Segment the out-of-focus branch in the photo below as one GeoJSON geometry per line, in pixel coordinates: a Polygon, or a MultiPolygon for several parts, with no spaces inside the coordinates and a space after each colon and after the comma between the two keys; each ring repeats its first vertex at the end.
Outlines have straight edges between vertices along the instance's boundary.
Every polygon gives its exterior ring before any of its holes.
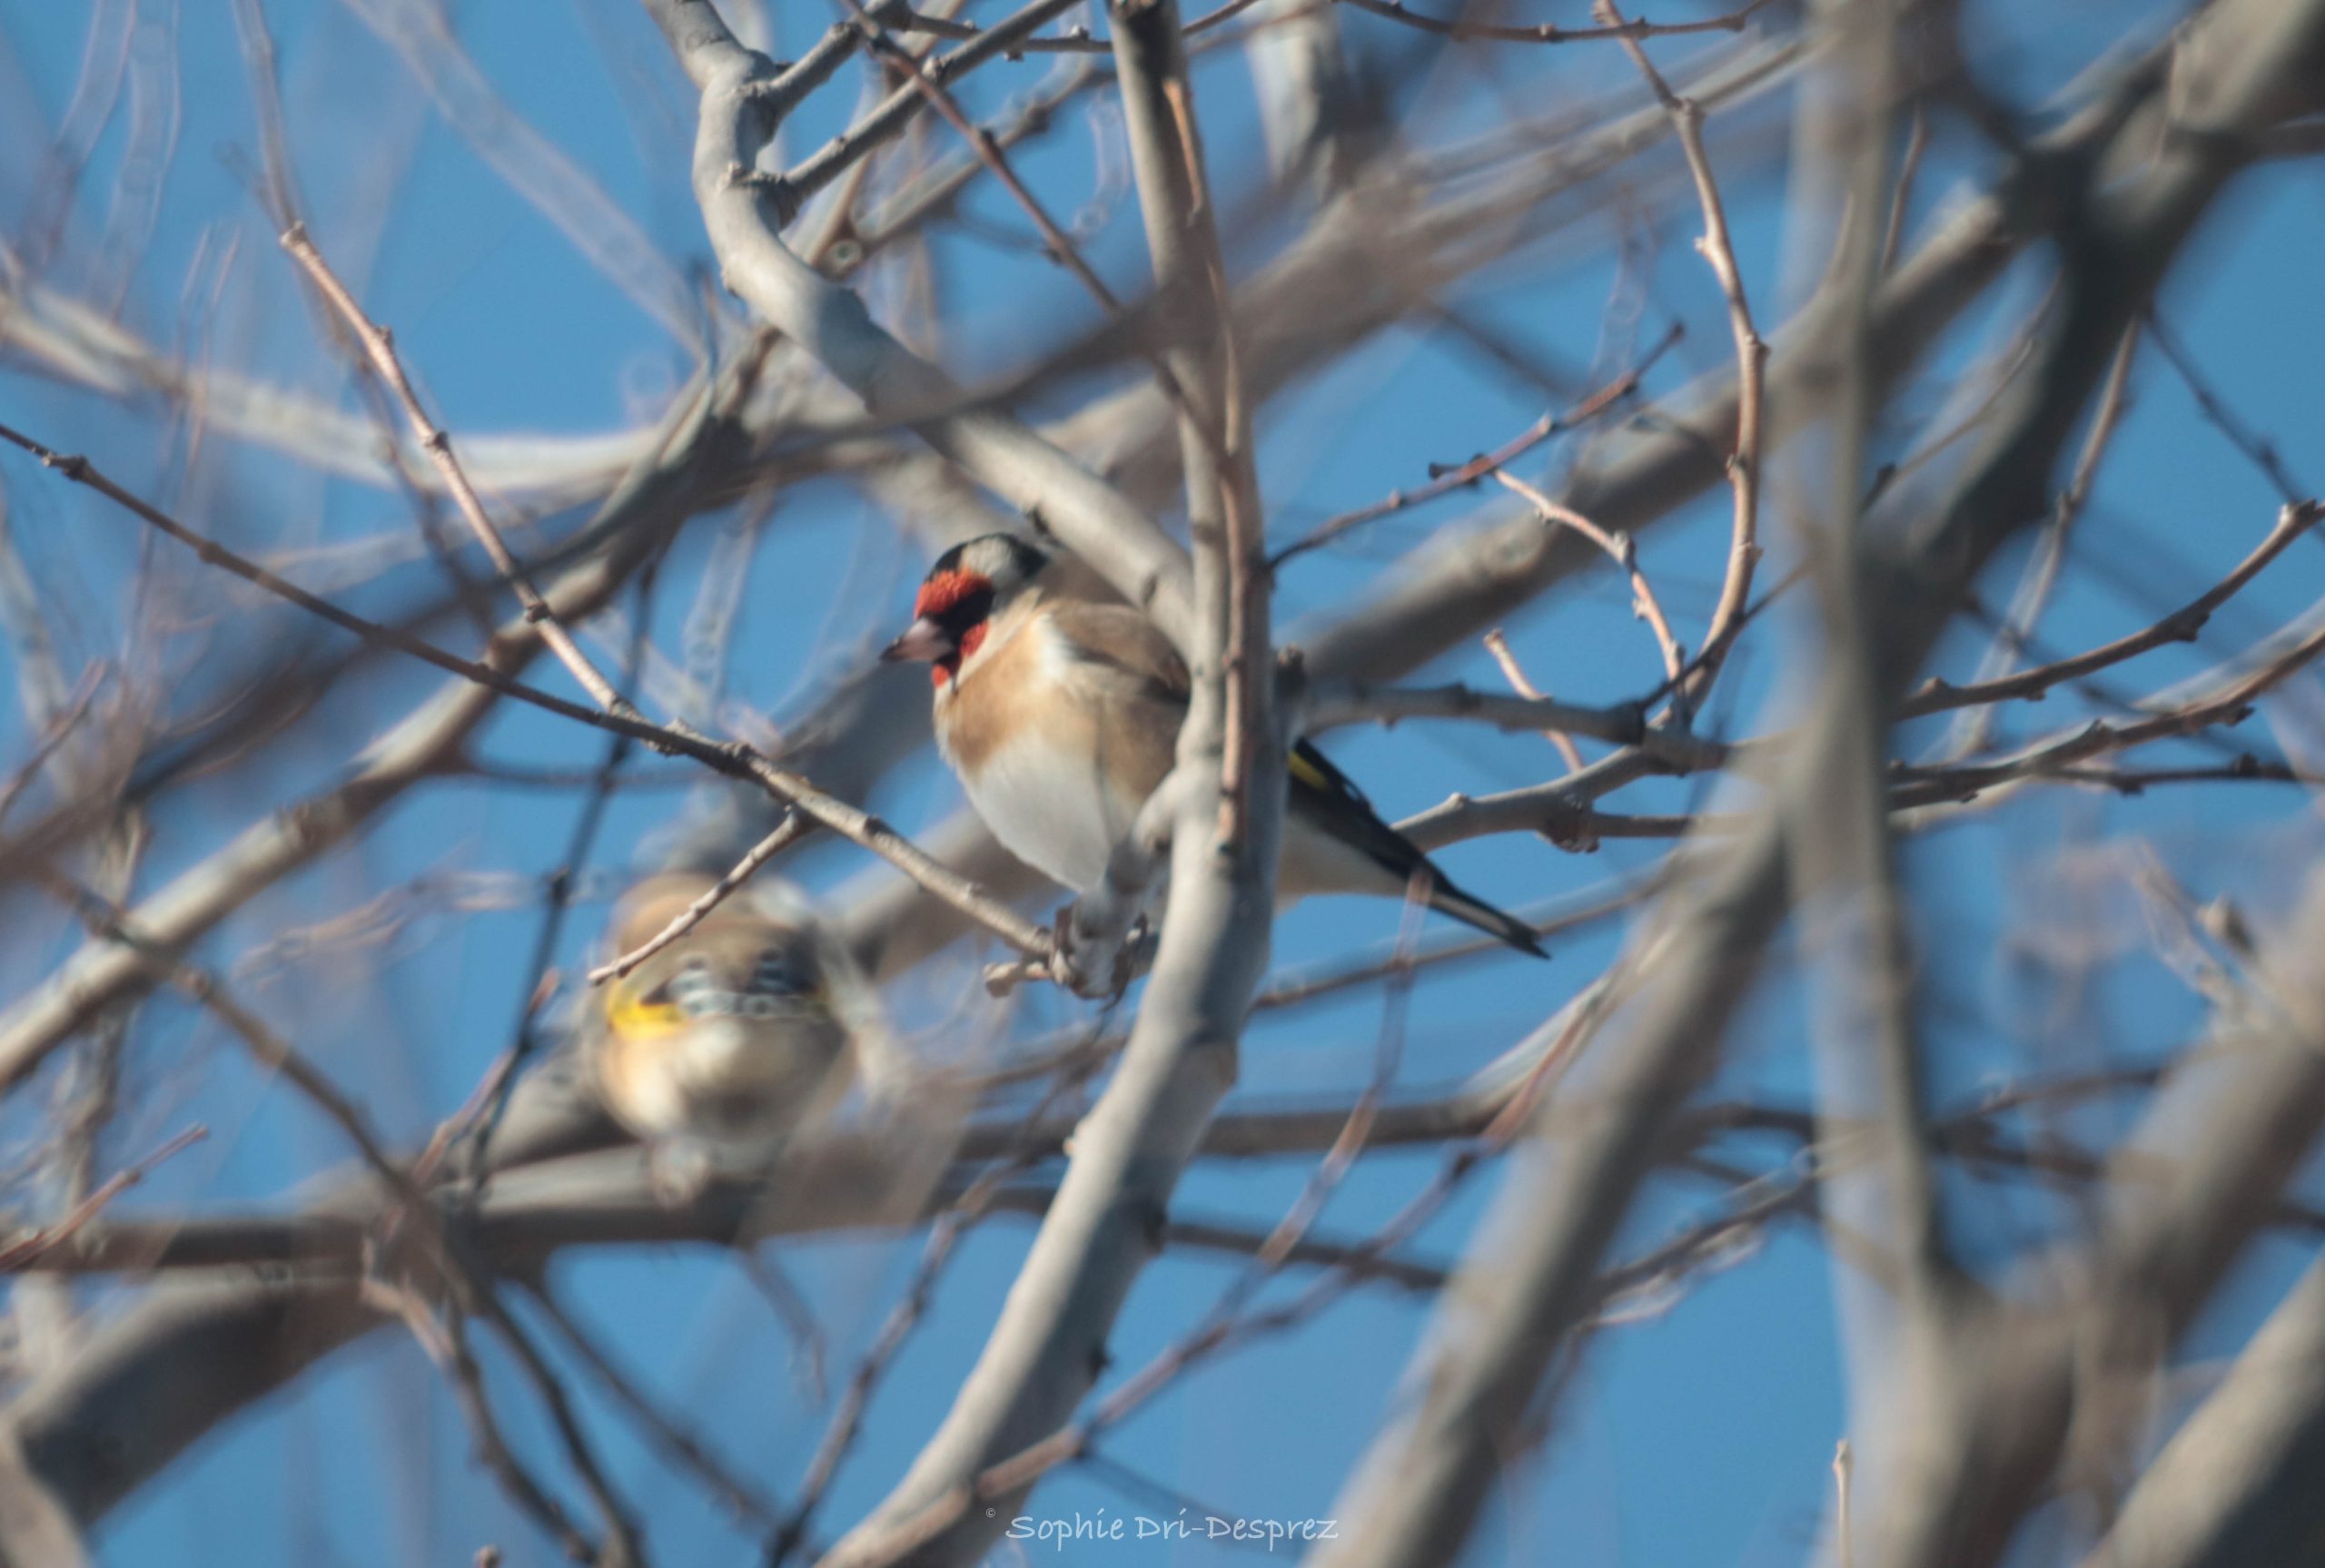
{"type": "Polygon", "coordinates": [[[618,714],[628,706],[582,652],[514,557],[453,452],[450,434],[429,418],[408,378],[387,330],[370,320],[300,224],[295,223],[281,236],[281,242],[351,330],[403,411],[416,439],[440,471],[460,512],[499,572],[519,598],[528,623],[536,626],[543,644],[600,707],[618,714]]]}
{"type": "Polygon", "coordinates": [[[1744,748],[1647,724],[1643,704],[1596,708],[1550,699],[1490,694],[1462,685],[1433,687],[1374,687],[1360,683],[1337,682],[1311,688],[1306,713],[1309,726],[1317,730],[1365,722],[1392,725],[1420,717],[1467,720],[1506,730],[1549,728],[1637,748],[1654,760],[1677,771],[1726,766],[1744,748]]]}
{"type": "Polygon", "coordinates": [[[1990,679],[1957,685],[1934,677],[1924,682],[1899,706],[1900,716],[1912,716],[2015,698],[2040,699],[2054,687],[2164,646],[2192,640],[2217,610],[2325,515],[2325,505],[2312,499],[2286,505],[2263,539],[2220,582],[2182,606],[2148,626],[2083,653],[1990,679]]]}
{"type": "MultiPolygon", "coordinates": [[[[1579,1321],[1587,1277],[1647,1170],[1647,1149],[1717,1060],[1719,1028],[1738,1001],[1786,897],[1785,818],[1765,813],[1682,918],[1636,1025],[1608,1075],[1614,1103],[1512,1180],[1451,1300],[1460,1303],[1459,1331],[1436,1335],[1417,1384],[1427,1391],[1419,1409],[1375,1444],[1338,1506],[1344,1538],[1319,1559],[1333,1567],[1449,1563],[1458,1552],[1555,1352],[1579,1321]]],[[[2261,0],[2232,1],[2202,19],[2210,36],[2189,42],[2210,69],[2184,101],[2205,134],[2191,136],[2138,182],[2082,192],[2077,266],[2062,281],[2066,308],[1961,484],[1866,572],[1867,622],[1889,627],[1871,676],[1883,700],[1892,702],[1956,606],[1958,591],[2012,533],[2039,517],[2049,473],[2121,335],[2213,197],[2251,153],[2241,128],[2274,123],[2320,75],[2314,55],[2325,46],[2325,4],[2288,14],[2261,0]]],[[[1991,1561],[2055,1459],[2065,1433],[2059,1405],[2026,1386],[2018,1348],[1964,1340],[1956,1347],[2026,1419],[2006,1435],[1978,1420],[1977,1398],[1948,1398],[1945,1429],[1914,1445],[1914,1468],[1886,1502],[1878,1562],[1929,1567],[1991,1561]]],[[[2282,1169],[2296,1144],[2277,1136],[2212,1157],[2239,1198],[2282,1169]]],[[[1790,759],[1773,786],[1779,801],[1810,794],[1814,746],[1790,759]]],[[[2163,1232],[2223,1265],[2239,1238],[2200,1228],[2163,1232]]],[[[2310,1052],[2305,1069],[2325,1091],[2325,1055],[2310,1052]]],[[[2266,1118],[2289,1133],[2308,1104],[2266,1118]]],[[[2110,1292],[2112,1300],[2144,1300],[2137,1287],[2110,1292]]],[[[1864,352],[1878,355],[1878,334],[1867,332],[1864,352]]]]}
{"type": "Polygon", "coordinates": [[[2235,1360],[2225,1380],[2187,1417],[2125,1498],[2110,1531],[2085,1562],[2086,1568],[2241,1568],[2250,1564],[2315,1561],[2325,1553],[2325,1519],[2316,1507],[2315,1479],[2325,1464],[2325,1262],[2312,1266],[2235,1360]]]}
{"type": "MultiPolygon", "coordinates": [[[[2168,1079],[2140,1128],[2107,1161],[2108,1201],[2095,1241],[2034,1266],[2048,1287],[2023,1303],[2005,1299],[1962,1322],[1949,1356],[1949,1398],[1905,1415],[1918,1428],[1904,1448],[1911,1462],[1883,1493],[1871,1562],[1934,1564],[1997,1561],[2021,1515],[2051,1489],[2058,1467],[2092,1480],[2142,1434],[2150,1381],[2251,1238],[2272,1218],[2276,1198],[2325,1128],[2325,974],[2314,959],[2325,939],[2325,877],[2311,875],[2302,907],[2271,942],[2251,1002],[2221,1015],[2210,1049],[2191,1054],[2168,1079]]],[[[2210,1442],[2199,1427],[2196,1450],[2160,1463],[2157,1513],[2142,1510],[2162,1554],[2126,1562],[2178,1563],[2172,1543],[2201,1544],[2207,1530],[2234,1527],[2246,1498],[2269,1490],[2267,1474],[2246,1473],[2191,1509],[2187,1484],[2210,1442]]],[[[2285,1402],[2266,1420],[2295,1421],[2308,1384],[2297,1368],[2277,1366],[2264,1376],[2283,1385],[2285,1402]]],[[[2230,1407],[2252,1411],[2248,1377],[2230,1407]]],[[[2290,1326],[2262,1336],[2281,1345],[2290,1326]]],[[[2113,1537],[2136,1549],[2142,1536],[2113,1537]]]]}
{"type": "MultiPolygon", "coordinates": [[[[2140,1379],[2191,1318],[2265,1211],[2267,1200],[2325,1119],[2325,1071],[2314,1046],[2325,1007],[2315,1001],[2316,921],[2325,917],[2325,886],[2279,952],[2292,1016],[2275,1031],[2257,1031],[2264,1047],[2207,1115],[2230,1115],[2167,1193],[2142,1192],[2097,1243],[2090,1313],[2080,1317],[2044,1307],[1956,1312],[1945,1327],[1944,1401],[1897,1416],[1914,1423],[1872,1494],[1871,1560],[1902,1568],[1972,1567],[1999,1560],[2022,1518],[2067,1461],[2093,1464],[2115,1440],[2125,1379],[2140,1379]]],[[[2257,153],[2259,133],[2314,104],[2325,73],[2325,4],[2236,0],[2203,14],[2182,36],[2170,106],[2173,133],[2137,180],[2105,183],[2091,170],[2064,219],[2059,301],[2028,371],[2003,390],[1983,449],[1944,506],[1881,541],[1869,564],[1868,592],[1894,609],[1884,685],[1894,695],[1938,631],[1951,601],[1923,587],[1935,561],[1957,585],[2013,534],[2047,513],[2049,475],[2130,328],[2214,198],[2257,153]]]]}
{"type": "Polygon", "coordinates": [[[688,280],[585,169],[510,104],[460,45],[445,9],[426,0],[354,0],[349,9],[399,54],[454,132],[584,258],[680,343],[693,344],[700,338],[704,321],[688,280]]]}
{"type": "MultiPolygon", "coordinates": [[[[1763,447],[1766,345],[1759,337],[1743,286],[1726,214],[1702,133],[1704,115],[1700,105],[1674,93],[1647,55],[1637,32],[1620,31],[1621,44],[1672,121],[1697,190],[1706,231],[1696,245],[1717,278],[1726,304],[1737,362],[1736,424],[1726,467],[1736,500],[1730,549],[1722,587],[1697,663],[1674,687],[1674,709],[1682,723],[1699,708],[1724,661],[1732,635],[1746,607],[1758,557],[1758,498],[1763,447]]],[[[1618,28],[1622,20],[1612,0],[1594,0],[1593,15],[1604,25],[1618,28]]]]}
{"type": "MultiPolygon", "coordinates": [[[[205,563],[220,567],[367,640],[386,645],[475,683],[484,690],[701,763],[716,771],[756,783],[802,815],[885,858],[929,891],[1026,954],[1046,954],[1047,935],[871,814],[820,788],[742,743],[717,743],[680,721],[660,725],[644,718],[574,649],[576,678],[605,695],[599,707],[584,706],[535,687],[503,671],[499,640],[481,661],[460,658],[408,633],[351,614],[203,537],[114,484],[83,458],[55,452],[1,424],[0,438],[25,449],[75,482],[89,486],[194,550],[205,563]]],[[[544,646],[572,646],[554,608],[536,594],[529,597],[522,623],[541,632],[544,646]]],[[[11,1069],[0,1063],[0,1088],[12,1080],[11,1069]]]]}
{"type": "MultiPolygon", "coordinates": [[[[334,847],[461,748],[498,699],[494,690],[462,676],[450,682],[365,750],[349,779],[262,822],[126,912],[131,922],[165,951],[181,951],[259,892],[334,847]]],[[[597,520],[608,542],[602,553],[569,569],[552,584],[548,597],[562,616],[571,619],[605,602],[649,554],[663,530],[698,501],[693,486],[698,461],[725,435],[748,377],[700,385],[674,406],[658,446],[608,499],[597,520]]],[[[0,1083],[20,1082],[47,1054],[113,1002],[150,987],[154,978],[143,957],[117,944],[97,942],[83,949],[0,1016],[0,1083]]],[[[537,628],[519,621],[504,629],[490,660],[494,669],[512,676],[543,650],[537,628]]]]}
{"type": "Polygon", "coordinates": [[[1717,17],[1684,23],[1627,21],[1609,15],[1600,16],[1600,26],[1576,28],[1546,24],[1509,25],[1445,19],[1412,11],[1400,0],[1345,0],[1360,10],[1424,31],[1458,40],[1553,44],[1610,39],[1630,42],[1646,37],[1722,32],[1742,32],[1753,15],[1766,6],[1770,0],[1751,0],[1736,11],[1717,17]]]}
{"type": "Polygon", "coordinates": [[[1592,1288],[1599,1263],[1684,1102],[1717,1063],[1725,1022],[1747,994],[1763,950],[1783,920],[1782,832],[1764,814],[1751,838],[1726,853],[1665,937],[1635,1023],[1606,1057],[1592,1092],[1594,1115],[1570,1125],[1552,1098],[1537,1109],[1535,1142],[1511,1174],[1440,1311],[1443,1320],[1417,1364],[1414,1386],[1426,1390],[1419,1407],[1377,1438],[1333,1505],[1341,1535],[1312,1559],[1331,1568],[1454,1562],[1557,1351],[1599,1300],[1592,1288]]]}
{"type": "Polygon", "coordinates": [[[1553,437],[1568,432],[1599,416],[1636,393],[1647,369],[1668,349],[1680,340],[1681,330],[1676,326],[1631,369],[1568,409],[1547,414],[1506,444],[1458,464],[1431,464],[1428,483],[1410,489],[1399,489],[1380,501],[1332,517],[1270,556],[1271,569],[1278,569],[1297,557],[1331,543],[1350,531],[1382,518],[1479,483],[1553,437]]]}
{"type": "MultiPolygon", "coordinates": [[[[2163,52],[2128,64],[2112,92],[2030,147],[2028,158],[1985,195],[1971,202],[1886,277],[1873,304],[1867,335],[1879,389],[1885,397],[1946,327],[1999,276],[2038,226],[2058,173],[2101,155],[2131,114],[2152,101],[2160,84],[2163,52]]],[[[1588,545],[1543,530],[1530,512],[1489,528],[1426,545],[1381,579],[1390,586],[1359,608],[1301,639],[1313,676],[1376,678],[1403,670],[1470,639],[1595,557],[1588,545]]],[[[1626,438],[1607,459],[1582,471],[1558,498],[1616,533],[1643,528],[1721,480],[1740,412],[1740,385],[1731,373],[1716,371],[1667,403],[1674,411],[1657,429],[1626,438]]],[[[1764,395],[1763,459],[1813,415],[1826,367],[1818,348],[1830,340],[1837,301],[1823,292],[1774,335],[1764,395]]]]}
{"type": "Polygon", "coordinates": [[[704,1441],[658,1405],[545,1287],[529,1291],[530,1301],[556,1335],[631,1418],[647,1439],[669,1463],[691,1474],[736,1517],[766,1526],[775,1523],[774,1506],[760,1492],[710,1453],[704,1441]]]}
{"type": "Polygon", "coordinates": [[[943,1423],[887,1498],[828,1555],[832,1568],[975,1562],[993,1544],[1032,1479],[1009,1480],[984,1496],[988,1469],[1064,1427],[1096,1377],[1117,1312],[1154,1247],[1176,1183],[1234,1077],[1242,1026],[1267,957],[1285,776],[1272,710],[1267,587],[1248,410],[1236,364],[1223,269],[1174,0],[1128,0],[1111,8],[1118,76],[1148,241],[1161,294],[1185,315],[1167,357],[1182,390],[1182,444],[1194,544],[1190,711],[1177,739],[1170,904],[1139,1016],[1113,1080],[1076,1132],[1067,1171],[994,1330],[943,1423]]]}
{"type": "MultiPolygon", "coordinates": [[[[1190,645],[1192,623],[1185,556],[1145,515],[1073,459],[1003,411],[961,406],[958,390],[941,370],[913,354],[873,321],[862,300],[810,268],[781,242],[788,192],[751,171],[795,95],[776,94],[772,64],[736,40],[707,0],[646,0],[703,99],[693,173],[695,192],[727,285],[862,399],[870,413],[906,424],[939,452],[1021,510],[1034,516],[1183,647],[1190,645]]],[[[905,87],[906,100],[917,107],[921,96],[905,87]]]]}
{"type": "Polygon", "coordinates": [[[1836,1319],[1848,1354],[1853,1464],[1891,1430],[1877,1416],[1940,1396],[1950,1310],[1966,1281],[1946,1247],[1925,1098],[1924,1045],[1886,777],[1895,694],[1881,677],[1889,657],[1879,605],[1865,592],[1866,465],[1876,403],[1867,331],[1871,301],[1881,273],[1883,201],[1888,192],[1900,16],[1885,0],[1857,6],[1821,0],[1809,14],[1827,46],[1798,110],[1790,245],[1800,257],[1829,255],[1826,287],[1836,304],[1820,439],[1808,441],[1788,508],[1817,609],[1810,685],[1820,694],[1797,791],[1782,798],[1803,948],[1811,964],[1819,1143],[1841,1148],[1845,1127],[1861,1126],[1863,1156],[1836,1170],[1821,1198],[1825,1212],[1856,1234],[1880,1237],[1887,1269],[1878,1277],[1835,1249],[1836,1319]],[[1888,1310],[1900,1321],[1895,1333],[1878,1333],[1888,1310]]]}
{"type": "Polygon", "coordinates": [[[207,1129],[197,1125],[176,1135],[156,1149],[120,1169],[52,1223],[38,1228],[30,1235],[12,1239],[0,1246],[0,1273],[29,1272],[36,1269],[50,1254],[75,1238],[99,1214],[116,1198],[143,1180],[158,1165],[207,1137],[207,1129]]]}

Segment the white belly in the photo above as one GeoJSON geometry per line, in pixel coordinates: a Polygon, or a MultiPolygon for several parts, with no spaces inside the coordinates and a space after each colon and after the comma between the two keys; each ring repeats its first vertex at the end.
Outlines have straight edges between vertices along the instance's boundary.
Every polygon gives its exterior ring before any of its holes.
{"type": "Polygon", "coordinates": [[[1037,734],[1029,734],[991,754],[974,783],[963,778],[970,803],[1004,847],[1019,859],[1074,892],[1086,892],[1100,885],[1113,846],[1129,831],[1141,802],[1126,800],[1108,785],[1093,756],[1075,756],[1037,734]]]}

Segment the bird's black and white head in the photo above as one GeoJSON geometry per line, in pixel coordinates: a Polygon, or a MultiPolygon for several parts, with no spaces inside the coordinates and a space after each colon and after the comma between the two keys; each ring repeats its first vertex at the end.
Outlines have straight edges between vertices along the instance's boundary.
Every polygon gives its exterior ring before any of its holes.
{"type": "Polygon", "coordinates": [[[975,654],[993,618],[1004,611],[1041,576],[1052,558],[1044,551],[1014,535],[995,532],[971,539],[946,550],[934,564],[916,594],[914,623],[882,653],[885,660],[916,660],[931,663],[935,684],[941,687],[957,675],[962,662],[975,654]]]}

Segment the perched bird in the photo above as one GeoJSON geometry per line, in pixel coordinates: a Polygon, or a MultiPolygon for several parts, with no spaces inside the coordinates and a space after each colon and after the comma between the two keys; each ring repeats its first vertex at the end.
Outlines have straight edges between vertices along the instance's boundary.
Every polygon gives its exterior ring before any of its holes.
{"type": "MultiPolygon", "coordinates": [[[[601,989],[581,1031],[586,1060],[603,1105],[648,1148],[657,1189],[674,1198],[698,1192],[721,1158],[764,1158],[791,1129],[828,1117],[845,1095],[877,1030],[861,1008],[868,990],[802,902],[781,887],[753,884],[731,893],[687,934],[601,989]]],[[[608,957],[629,952],[657,935],[713,884],[707,875],[668,873],[646,879],[618,901],[608,933],[608,957]]]]}
{"type": "MultiPolygon", "coordinates": [[[[994,532],[954,547],[937,559],[918,590],[913,624],[881,656],[932,664],[935,738],[975,808],[1005,849],[1068,888],[1085,892],[1100,885],[1111,853],[1171,768],[1192,683],[1172,643],[1136,608],[1096,599],[1083,569],[1011,535],[994,532]]],[[[1400,897],[1412,886],[1429,904],[1526,952],[1547,956],[1526,924],[1462,891],[1374,812],[1356,786],[1304,739],[1291,750],[1288,808],[1279,868],[1279,899],[1343,891],[1400,897]]]]}

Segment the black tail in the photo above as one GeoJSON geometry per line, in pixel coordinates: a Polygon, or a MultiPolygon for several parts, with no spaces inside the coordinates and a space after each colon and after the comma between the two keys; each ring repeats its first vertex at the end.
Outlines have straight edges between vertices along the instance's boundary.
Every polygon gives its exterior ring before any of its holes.
{"type": "Polygon", "coordinates": [[[1405,883],[1424,882],[1429,906],[1495,937],[1517,950],[1543,959],[1549,956],[1530,927],[1511,915],[1461,890],[1441,873],[1419,848],[1382,820],[1352,781],[1305,740],[1295,743],[1290,758],[1293,804],[1333,835],[1405,883]]]}
{"type": "Polygon", "coordinates": [[[1495,937],[1517,950],[1545,960],[1550,956],[1530,927],[1514,916],[1463,891],[1448,881],[1439,870],[1421,857],[1430,878],[1428,902],[1430,907],[1495,937]]]}

